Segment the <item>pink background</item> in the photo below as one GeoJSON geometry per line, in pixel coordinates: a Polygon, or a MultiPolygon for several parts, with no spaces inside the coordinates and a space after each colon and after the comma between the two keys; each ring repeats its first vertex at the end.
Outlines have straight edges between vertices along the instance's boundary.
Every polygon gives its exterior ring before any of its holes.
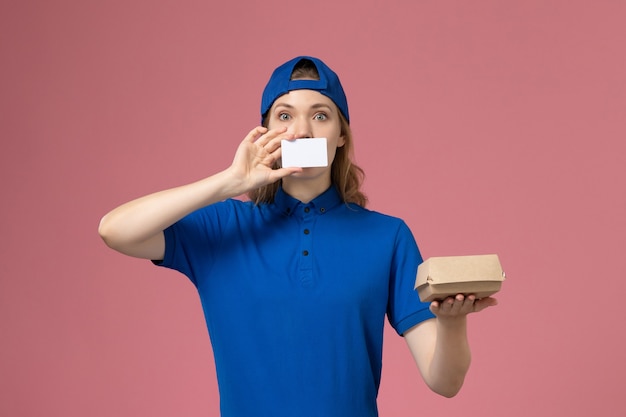
{"type": "Polygon", "coordinates": [[[387,331],[380,405],[381,416],[450,415],[479,416],[625,416],[623,392],[626,369],[624,331],[626,174],[623,143],[626,137],[626,3],[618,0],[574,1],[326,1],[309,2],[257,1],[4,1],[0,5],[0,166],[2,199],[0,223],[0,416],[218,416],[218,398],[209,342],[195,289],[183,276],[107,250],[96,234],[99,217],[118,204],[146,193],[198,179],[227,166],[239,141],[257,122],[261,90],[273,67],[298,54],[313,54],[327,61],[341,76],[349,98],[359,164],[366,170],[370,207],[406,219],[425,256],[498,253],[508,276],[496,307],[470,318],[473,364],[462,392],[453,399],[441,399],[426,389],[401,338],[387,331]]]}

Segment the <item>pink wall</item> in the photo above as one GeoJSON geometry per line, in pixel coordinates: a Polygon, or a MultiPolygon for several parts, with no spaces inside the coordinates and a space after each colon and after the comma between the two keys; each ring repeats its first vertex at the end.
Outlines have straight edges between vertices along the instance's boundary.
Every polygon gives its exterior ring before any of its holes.
{"type": "Polygon", "coordinates": [[[626,174],[623,143],[626,137],[626,3],[617,0],[577,1],[417,1],[311,2],[97,1],[59,0],[34,2],[3,1],[0,7],[0,163],[2,199],[0,223],[0,416],[218,416],[218,400],[209,343],[195,290],[183,276],[107,250],[96,235],[99,218],[115,205],[145,193],[198,179],[228,165],[241,137],[256,124],[261,88],[275,65],[300,53],[320,56],[341,74],[350,102],[358,161],[365,169],[372,208],[405,218],[426,256],[498,252],[508,277],[496,307],[470,319],[473,365],[461,395],[449,400],[432,395],[424,386],[402,340],[388,331],[380,402],[381,416],[448,415],[481,416],[624,416],[623,377],[626,372],[624,332],[626,174]]]}

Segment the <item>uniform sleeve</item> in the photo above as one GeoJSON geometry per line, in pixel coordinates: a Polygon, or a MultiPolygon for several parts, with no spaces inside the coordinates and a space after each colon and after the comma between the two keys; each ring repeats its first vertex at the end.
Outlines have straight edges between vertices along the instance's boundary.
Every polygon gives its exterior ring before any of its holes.
{"type": "Polygon", "coordinates": [[[403,335],[407,330],[423,321],[435,317],[429,309],[430,304],[421,302],[414,287],[418,265],[422,263],[422,258],[412,233],[405,223],[401,222],[396,238],[396,245],[392,265],[389,294],[388,313],[389,322],[399,335],[403,335]]]}
{"type": "Polygon", "coordinates": [[[230,200],[205,207],[190,214],[164,230],[165,246],[165,253],[163,261],[154,261],[155,265],[177,270],[185,275],[197,286],[198,282],[197,278],[199,270],[204,270],[209,268],[215,258],[220,242],[224,226],[228,221],[232,211],[232,205],[230,200]]]}

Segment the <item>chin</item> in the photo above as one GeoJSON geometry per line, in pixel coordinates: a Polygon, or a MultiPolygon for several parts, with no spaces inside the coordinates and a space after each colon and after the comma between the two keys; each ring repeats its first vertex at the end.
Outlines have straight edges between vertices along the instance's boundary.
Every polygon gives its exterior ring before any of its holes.
{"type": "Polygon", "coordinates": [[[303,167],[302,172],[298,172],[293,174],[294,177],[317,177],[325,173],[325,171],[329,168],[327,167],[307,167],[309,168],[304,168],[303,167]]]}
{"type": "Polygon", "coordinates": [[[310,168],[303,168],[302,172],[292,173],[289,178],[300,180],[322,180],[326,179],[330,180],[330,167],[312,167],[310,168]]]}

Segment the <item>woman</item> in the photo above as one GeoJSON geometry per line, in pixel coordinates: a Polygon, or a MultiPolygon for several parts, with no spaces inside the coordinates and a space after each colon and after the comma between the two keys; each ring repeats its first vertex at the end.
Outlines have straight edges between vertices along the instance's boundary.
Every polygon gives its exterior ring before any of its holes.
{"type": "Polygon", "coordinates": [[[213,348],[217,372],[222,416],[342,416],[377,416],[376,398],[381,374],[382,339],[385,314],[397,332],[404,337],[426,383],[434,391],[449,398],[459,392],[471,360],[466,331],[466,315],[496,304],[495,299],[458,295],[437,303],[421,304],[413,288],[417,266],[422,260],[411,232],[402,220],[364,209],[366,199],[359,189],[363,173],[350,159],[352,144],[347,101],[338,76],[317,57],[297,57],[275,69],[263,93],[261,108],[262,126],[254,128],[240,144],[230,167],[198,182],[148,195],[114,209],[102,219],[98,232],[111,248],[131,256],[153,260],[158,264],[185,273],[198,289],[213,348]],[[329,166],[313,168],[280,167],[282,139],[326,137],[329,166]],[[243,202],[232,198],[247,193],[251,201],[243,202]]]}

